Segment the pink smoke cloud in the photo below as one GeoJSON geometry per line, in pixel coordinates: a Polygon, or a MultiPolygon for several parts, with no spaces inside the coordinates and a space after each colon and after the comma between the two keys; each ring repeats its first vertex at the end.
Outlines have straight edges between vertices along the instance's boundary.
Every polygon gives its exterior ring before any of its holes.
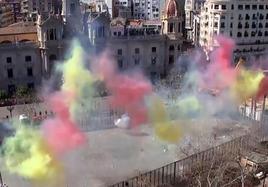
{"type": "Polygon", "coordinates": [[[51,108],[55,114],[53,118],[45,120],[42,125],[44,135],[45,139],[50,147],[54,152],[58,154],[62,154],[75,148],[84,143],[85,143],[86,139],[85,135],[81,132],[71,118],[69,110],[69,106],[68,104],[73,96],[71,93],[63,92],[58,92],[49,97],[48,101],[51,108]]]}
{"type": "Polygon", "coordinates": [[[233,50],[235,46],[235,44],[233,40],[229,38],[222,36],[217,36],[216,39],[218,43],[219,47],[218,47],[212,52],[210,56],[210,60],[211,60],[206,70],[202,76],[201,85],[202,88],[204,88],[213,89],[211,88],[222,90],[230,86],[235,81],[237,73],[234,67],[231,66],[231,62],[233,50]]]}
{"type": "Polygon", "coordinates": [[[147,108],[146,108],[144,99],[146,95],[152,93],[152,86],[150,82],[146,80],[144,76],[140,73],[135,73],[126,75],[122,73],[117,72],[114,63],[108,59],[107,55],[103,55],[100,59],[97,64],[95,64],[93,68],[98,75],[103,78],[107,88],[112,95],[110,101],[113,108],[118,109],[124,109],[128,114],[130,118],[130,122],[132,127],[140,125],[147,122],[148,114],[147,108]]]}

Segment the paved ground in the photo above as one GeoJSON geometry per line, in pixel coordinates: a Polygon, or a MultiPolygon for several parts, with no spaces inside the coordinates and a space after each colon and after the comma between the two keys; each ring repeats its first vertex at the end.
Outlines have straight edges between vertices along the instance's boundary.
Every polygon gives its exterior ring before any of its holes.
{"type": "MultiPolygon", "coordinates": [[[[153,169],[169,163],[178,159],[176,152],[175,146],[170,146],[167,152],[164,151],[164,146],[146,133],[149,132],[145,130],[143,134],[137,135],[131,135],[123,129],[109,129],[111,130],[96,131],[88,133],[87,132],[89,143],[82,148],[68,155],[63,159],[66,167],[67,177],[67,184],[71,187],[90,187],[107,186],[108,184],[112,184],[129,177],[137,175],[139,171],[145,171],[153,169]]],[[[8,175],[5,171],[2,175],[5,182],[9,184],[10,187],[27,187],[32,186],[27,182],[15,176],[8,175]]],[[[3,170],[2,166],[0,166],[1,170],[3,170]]]]}
{"type": "MultiPolygon", "coordinates": [[[[152,136],[151,128],[146,127],[142,128],[141,133],[137,135],[130,134],[130,131],[122,129],[115,129],[87,132],[88,143],[81,148],[68,155],[62,159],[66,168],[66,184],[61,186],[78,187],[100,187],[115,183],[130,177],[137,175],[139,171],[143,172],[157,168],[186,156],[180,148],[184,148],[188,153],[192,153],[191,149],[192,147],[187,146],[187,141],[188,142],[202,150],[220,143],[228,141],[242,133],[241,128],[245,129],[236,123],[238,122],[231,121],[228,123],[221,123],[216,120],[212,120],[210,121],[201,122],[199,121],[193,122],[194,129],[188,132],[188,137],[184,139],[177,145],[165,145],[161,142],[152,136]],[[214,139],[214,132],[218,133],[216,139],[214,139]],[[215,129],[218,125],[222,129],[215,129]],[[230,131],[226,131],[226,129],[233,129],[230,131]]],[[[3,180],[8,183],[10,187],[30,187],[34,185],[16,176],[7,174],[7,172],[4,172],[2,163],[0,169],[3,173],[3,180]]],[[[41,185],[35,185],[39,187],[41,185]]],[[[50,187],[48,184],[46,187],[50,187]]]]}

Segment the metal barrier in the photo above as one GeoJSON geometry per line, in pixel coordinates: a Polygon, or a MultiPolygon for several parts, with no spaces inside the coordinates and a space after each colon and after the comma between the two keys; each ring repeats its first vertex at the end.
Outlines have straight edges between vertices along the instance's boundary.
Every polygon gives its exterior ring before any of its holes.
{"type": "MultiPolygon", "coordinates": [[[[147,172],[135,177],[118,183],[110,186],[111,187],[139,187],[167,185],[170,185],[181,182],[187,178],[187,174],[191,173],[192,168],[196,163],[211,160],[215,154],[221,155],[227,151],[232,155],[237,155],[239,152],[239,150],[247,148],[251,139],[251,134],[247,134],[234,139],[230,141],[192,155],[188,157],[169,164],[157,169],[147,172]]],[[[260,121],[256,121],[246,116],[244,116],[245,119],[257,124],[259,124],[256,131],[251,133],[257,133],[258,139],[260,141],[266,140],[268,132],[268,116],[263,115],[260,121]]]]}
{"type": "Polygon", "coordinates": [[[196,163],[211,160],[215,154],[222,154],[228,150],[228,151],[234,155],[238,153],[239,149],[240,149],[247,145],[248,135],[245,135],[234,139],[230,141],[209,149],[190,156],[186,158],[169,164],[151,171],[145,173],[130,179],[118,183],[110,186],[111,187],[133,187],[152,186],[156,186],[168,184],[174,184],[182,181],[187,178],[187,174],[191,173],[193,167],[196,163]]]}

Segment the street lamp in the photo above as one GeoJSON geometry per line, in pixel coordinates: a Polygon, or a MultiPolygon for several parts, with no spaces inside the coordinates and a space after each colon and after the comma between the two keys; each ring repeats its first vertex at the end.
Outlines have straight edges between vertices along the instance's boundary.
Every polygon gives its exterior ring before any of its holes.
{"type": "Polygon", "coordinates": [[[3,182],[1,172],[0,170],[0,186],[3,186],[3,182]]]}
{"type": "Polygon", "coordinates": [[[10,118],[12,118],[12,111],[13,111],[15,107],[14,106],[12,100],[9,102],[8,101],[8,106],[6,107],[7,109],[10,113],[10,118]]]}

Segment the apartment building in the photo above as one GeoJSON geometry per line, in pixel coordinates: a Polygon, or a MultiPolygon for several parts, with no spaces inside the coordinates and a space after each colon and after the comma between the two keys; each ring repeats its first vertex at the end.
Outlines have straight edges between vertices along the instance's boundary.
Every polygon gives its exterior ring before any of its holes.
{"type": "Polygon", "coordinates": [[[13,10],[13,6],[11,4],[5,3],[0,3],[0,27],[5,27],[14,23],[15,22],[13,10]]]}
{"type": "Polygon", "coordinates": [[[199,44],[203,47],[208,51],[213,47],[217,45],[214,39],[214,36],[220,34],[230,37],[234,39],[237,45],[234,51],[235,62],[240,56],[248,60],[258,58],[268,53],[268,0],[261,0],[257,1],[253,0],[247,0],[243,1],[237,0],[207,0],[204,5],[201,9],[200,18],[200,35],[199,44]]]}

